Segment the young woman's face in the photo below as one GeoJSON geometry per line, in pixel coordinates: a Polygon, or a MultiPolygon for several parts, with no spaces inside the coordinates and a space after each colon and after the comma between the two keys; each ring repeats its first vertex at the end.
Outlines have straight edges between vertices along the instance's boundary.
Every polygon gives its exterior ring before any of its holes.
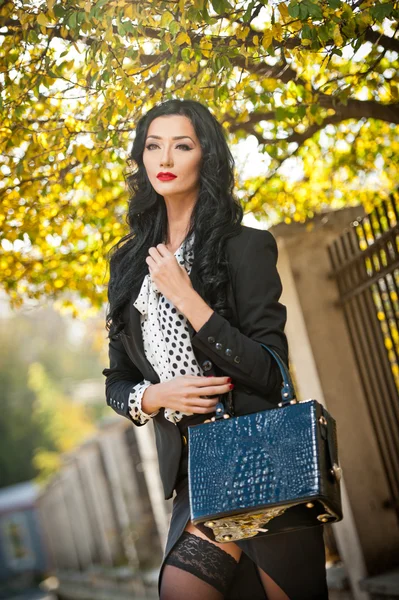
{"type": "Polygon", "coordinates": [[[151,122],[148,131],[143,154],[143,161],[150,182],[157,193],[167,198],[177,195],[187,196],[190,192],[194,193],[199,189],[200,171],[202,152],[201,147],[193,126],[189,118],[181,115],[168,115],[158,117],[151,122]],[[170,173],[176,177],[168,179],[160,177],[159,173],[170,173]]]}

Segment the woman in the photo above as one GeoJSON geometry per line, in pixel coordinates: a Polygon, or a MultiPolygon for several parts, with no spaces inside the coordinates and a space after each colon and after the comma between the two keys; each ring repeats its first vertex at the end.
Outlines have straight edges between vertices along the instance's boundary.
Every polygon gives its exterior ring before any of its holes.
{"type": "Polygon", "coordinates": [[[109,308],[108,317],[110,368],[105,369],[107,404],[140,427],[153,418],[161,477],[166,499],[174,496],[172,516],[159,580],[160,600],[214,600],[231,599],[307,600],[328,598],[322,526],[218,545],[207,526],[196,527],[190,522],[187,475],[187,427],[210,419],[219,399],[232,390],[235,414],[239,415],[276,407],[281,398],[281,374],[275,361],[259,342],[272,346],[288,365],[288,349],[285,335],[286,309],[279,301],[282,289],[276,266],[277,246],[270,232],[242,226],[243,209],[233,195],[233,159],[226,142],[222,127],[205,106],[193,100],[171,100],[155,107],[139,120],[131,155],[138,168],[127,180],[132,193],[127,219],[131,232],[119,241],[110,259],[109,308]]]}

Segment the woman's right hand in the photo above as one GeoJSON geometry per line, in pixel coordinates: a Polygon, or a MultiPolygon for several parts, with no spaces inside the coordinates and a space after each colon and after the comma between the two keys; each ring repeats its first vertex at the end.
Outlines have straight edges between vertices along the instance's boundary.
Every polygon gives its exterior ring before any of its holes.
{"type": "Polygon", "coordinates": [[[181,376],[177,376],[170,380],[149,386],[144,393],[142,399],[142,407],[143,411],[149,414],[158,410],[162,407],[186,413],[203,414],[209,413],[215,411],[219,399],[219,395],[226,393],[232,388],[231,378],[227,376],[206,376],[185,375],[181,376]],[[203,396],[215,396],[211,398],[206,398],[203,396]]]}

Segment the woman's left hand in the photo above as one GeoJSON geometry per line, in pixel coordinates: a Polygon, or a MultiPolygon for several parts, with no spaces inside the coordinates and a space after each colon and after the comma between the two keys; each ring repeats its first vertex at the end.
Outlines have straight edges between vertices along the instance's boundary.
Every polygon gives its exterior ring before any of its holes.
{"type": "Polygon", "coordinates": [[[178,306],[179,300],[192,290],[193,288],[190,278],[184,266],[179,264],[174,254],[167,248],[165,244],[160,243],[155,247],[149,247],[149,256],[145,259],[149,267],[150,277],[164,296],[170,300],[176,306],[178,306]]]}

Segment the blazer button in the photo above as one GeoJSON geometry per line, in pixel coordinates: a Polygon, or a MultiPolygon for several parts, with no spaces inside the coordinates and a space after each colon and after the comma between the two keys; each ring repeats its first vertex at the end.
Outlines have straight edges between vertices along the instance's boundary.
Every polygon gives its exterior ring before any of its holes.
{"type": "Polygon", "coordinates": [[[239,356],[235,356],[233,360],[234,360],[235,363],[239,363],[240,362],[240,358],[239,356]]]}
{"type": "Polygon", "coordinates": [[[212,336],[210,336],[206,339],[208,339],[208,342],[213,344],[215,342],[215,338],[212,336]]]}
{"type": "Polygon", "coordinates": [[[232,354],[232,350],[228,348],[225,350],[225,354],[228,356],[231,356],[232,354]]]}
{"type": "Polygon", "coordinates": [[[222,350],[223,346],[221,343],[216,343],[216,345],[215,346],[217,350],[222,350]]]}
{"type": "Polygon", "coordinates": [[[208,371],[213,368],[211,367],[213,366],[211,361],[210,360],[206,360],[202,363],[202,367],[204,371],[208,371]]]}

